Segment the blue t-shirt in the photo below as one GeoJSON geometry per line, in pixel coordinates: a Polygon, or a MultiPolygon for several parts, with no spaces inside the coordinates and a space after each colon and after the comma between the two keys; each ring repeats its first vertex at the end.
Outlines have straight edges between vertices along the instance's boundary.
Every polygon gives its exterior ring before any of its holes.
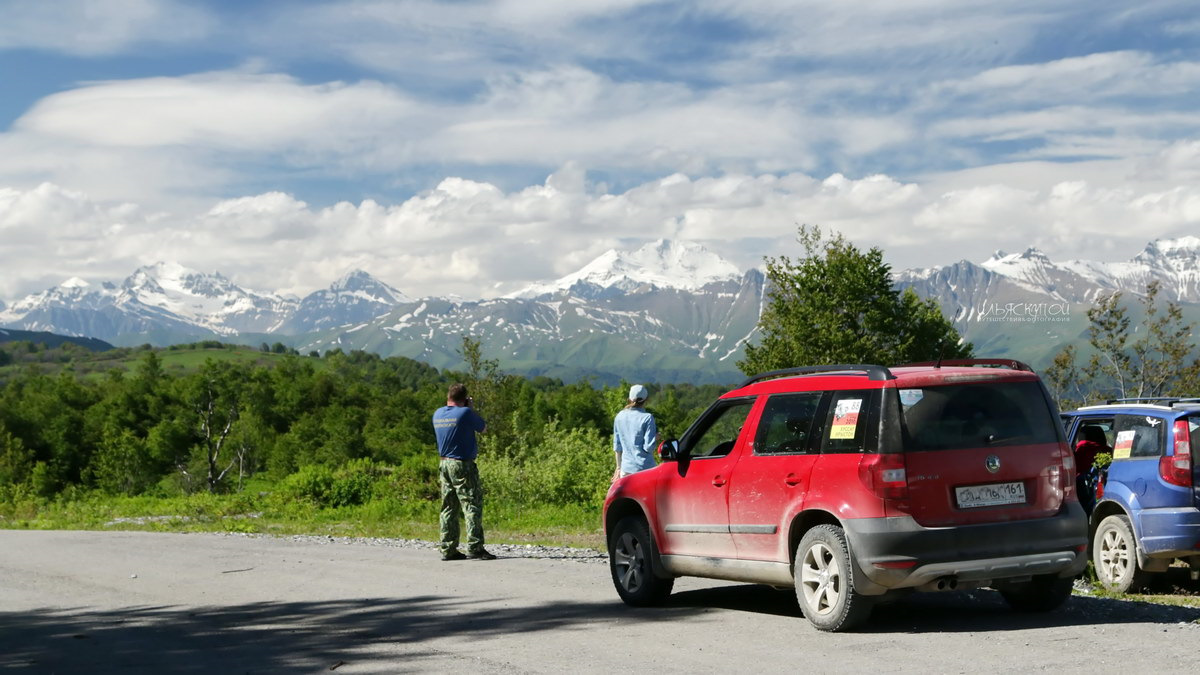
{"type": "Polygon", "coordinates": [[[652,414],[641,408],[627,408],[619,411],[614,420],[613,435],[613,452],[622,452],[620,469],[622,473],[634,473],[657,466],[653,454],[656,446],[657,436],[656,424],[652,414]]]}
{"type": "Polygon", "coordinates": [[[475,434],[484,430],[485,423],[481,416],[468,407],[460,406],[445,406],[435,411],[432,418],[437,444],[438,452],[441,457],[462,460],[475,460],[478,451],[475,434]]]}

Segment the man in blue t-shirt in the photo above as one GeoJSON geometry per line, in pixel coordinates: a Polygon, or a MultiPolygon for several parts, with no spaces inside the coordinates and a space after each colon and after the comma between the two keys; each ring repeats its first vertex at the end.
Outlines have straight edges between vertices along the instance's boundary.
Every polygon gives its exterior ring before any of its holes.
{"type": "Polygon", "coordinates": [[[482,521],[482,491],[476,460],[477,452],[476,433],[485,432],[485,421],[470,407],[472,402],[463,383],[455,383],[449,387],[446,406],[435,411],[432,418],[440,460],[439,479],[442,506],[440,516],[440,549],[443,560],[461,560],[467,558],[491,560],[496,557],[484,548],[484,535],[482,521]],[[468,552],[466,556],[458,550],[460,532],[459,525],[460,514],[466,520],[468,552]]]}

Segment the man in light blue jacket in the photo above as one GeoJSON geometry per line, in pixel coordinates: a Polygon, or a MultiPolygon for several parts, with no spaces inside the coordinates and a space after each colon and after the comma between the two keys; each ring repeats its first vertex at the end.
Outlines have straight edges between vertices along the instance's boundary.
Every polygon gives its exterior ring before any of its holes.
{"type": "Polygon", "coordinates": [[[616,457],[616,467],[612,480],[656,466],[654,452],[657,442],[657,429],[653,415],[644,409],[644,405],[648,395],[647,388],[639,384],[631,387],[628,398],[628,404],[615,416],[613,431],[613,447],[616,457]]]}

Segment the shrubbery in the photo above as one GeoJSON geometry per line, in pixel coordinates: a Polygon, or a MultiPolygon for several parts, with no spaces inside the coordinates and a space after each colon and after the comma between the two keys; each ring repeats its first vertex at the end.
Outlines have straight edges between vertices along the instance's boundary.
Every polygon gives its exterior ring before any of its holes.
{"type": "MultiPolygon", "coordinates": [[[[255,512],[296,521],[351,509],[360,518],[413,517],[423,521],[438,504],[437,456],[430,414],[443,404],[449,382],[466,381],[489,428],[480,438],[480,463],[486,502],[493,507],[577,513],[601,504],[612,473],[611,424],[629,386],[606,387],[506,375],[473,351],[469,373],[443,373],[413,360],[331,350],[316,366],[311,359],[288,355],[271,364],[209,360],[189,371],[167,370],[155,350],[142,349],[132,372],[114,369],[100,377],[65,370],[53,376],[32,370],[9,374],[0,387],[0,521],[24,521],[37,512],[67,514],[103,524],[110,503],[137,510],[151,501],[185,519],[202,515],[209,520],[255,512]]],[[[652,386],[652,405],[663,437],[675,435],[717,394],[717,386],[652,386]]]]}
{"type": "Polygon", "coordinates": [[[591,427],[563,429],[556,420],[547,425],[540,441],[530,444],[528,436],[519,437],[519,449],[510,456],[481,456],[479,462],[480,473],[487,499],[502,500],[518,504],[539,503],[555,505],[582,504],[599,504],[605,496],[615,465],[610,440],[591,427]]]}

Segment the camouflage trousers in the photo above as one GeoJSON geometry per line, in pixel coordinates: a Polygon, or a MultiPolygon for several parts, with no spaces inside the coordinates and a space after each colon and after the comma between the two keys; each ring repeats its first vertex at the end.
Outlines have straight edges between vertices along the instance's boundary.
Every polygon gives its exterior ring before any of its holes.
{"type": "Polygon", "coordinates": [[[440,550],[443,555],[457,550],[460,539],[459,517],[461,513],[466,522],[468,553],[476,553],[484,549],[482,489],[477,465],[473,460],[444,459],[440,460],[439,475],[440,491],[442,503],[440,515],[440,550]]]}

